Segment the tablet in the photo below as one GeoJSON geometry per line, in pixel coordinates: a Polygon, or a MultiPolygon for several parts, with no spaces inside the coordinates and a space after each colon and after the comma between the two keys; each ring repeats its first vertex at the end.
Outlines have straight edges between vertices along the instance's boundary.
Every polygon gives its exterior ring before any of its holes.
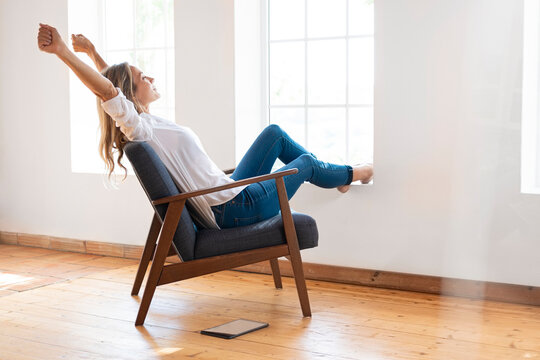
{"type": "Polygon", "coordinates": [[[214,327],[203,330],[201,330],[201,334],[213,336],[227,339],[231,339],[244,334],[267,327],[270,325],[267,323],[243,319],[237,319],[214,327]]]}

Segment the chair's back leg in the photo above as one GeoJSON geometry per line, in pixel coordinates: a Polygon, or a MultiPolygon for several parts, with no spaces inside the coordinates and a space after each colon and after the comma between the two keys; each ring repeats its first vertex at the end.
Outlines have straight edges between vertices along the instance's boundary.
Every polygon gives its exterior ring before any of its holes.
{"type": "Polygon", "coordinates": [[[186,200],[181,200],[169,204],[167,210],[163,224],[160,233],[157,247],[152,264],[138,312],[135,325],[142,325],[144,322],[154,293],[160,278],[166,258],[168,253],[186,200]]]}
{"type": "Polygon", "coordinates": [[[278,260],[275,258],[269,260],[272,271],[274,282],[276,288],[281,289],[282,287],[281,275],[280,272],[278,260]]]}
{"type": "Polygon", "coordinates": [[[149,231],[142,255],[140,261],[135,280],[133,286],[132,290],[131,295],[137,295],[138,293],[148,267],[149,262],[152,258],[155,250],[157,240],[161,226],[161,221],[155,212],[149,231]]]}
{"type": "Polygon", "coordinates": [[[286,239],[288,244],[290,255],[291,264],[302,310],[303,316],[306,317],[311,317],[311,311],[303,269],[301,257],[296,232],[289,205],[285,186],[283,178],[275,178],[282,217],[286,239]]]}

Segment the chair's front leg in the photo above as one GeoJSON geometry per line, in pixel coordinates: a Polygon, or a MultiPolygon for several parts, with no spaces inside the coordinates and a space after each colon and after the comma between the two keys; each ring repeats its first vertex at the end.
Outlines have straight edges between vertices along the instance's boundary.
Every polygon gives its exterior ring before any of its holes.
{"type": "Polygon", "coordinates": [[[157,213],[154,213],[154,215],[147,238],[136,276],[133,286],[132,290],[131,295],[137,295],[139,291],[150,261],[155,251],[156,243],[159,233],[161,226],[161,221],[159,218],[157,213]]]}
{"type": "Polygon", "coordinates": [[[302,310],[304,317],[311,317],[311,312],[310,305],[305,280],[302,263],[297,237],[288,201],[285,184],[282,177],[275,179],[283,222],[285,234],[289,249],[291,264],[302,310]]]}
{"type": "Polygon", "coordinates": [[[172,242],[173,237],[177,228],[185,202],[185,200],[181,200],[169,204],[159,237],[157,248],[154,257],[139,309],[135,325],[142,325],[145,320],[150,304],[161,274],[165,260],[172,242]]]}

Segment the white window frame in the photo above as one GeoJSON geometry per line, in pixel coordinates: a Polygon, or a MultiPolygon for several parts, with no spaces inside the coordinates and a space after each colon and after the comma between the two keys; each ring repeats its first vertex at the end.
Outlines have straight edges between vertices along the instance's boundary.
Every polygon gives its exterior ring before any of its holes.
{"type": "Polygon", "coordinates": [[[522,110],[521,179],[521,192],[531,194],[540,194],[540,81],[539,77],[540,73],[540,0],[524,0],[523,55],[523,75],[522,110]]]}
{"type": "MultiPolygon", "coordinates": [[[[290,108],[304,109],[304,129],[305,147],[309,149],[308,130],[309,119],[308,114],[309,109],[318,108],[340,108],[345,109],[345,134],[349,134],[349,109],[354,108],[371,108],[373,111],[373,98],[371,103],[361,104],[354,104],[349,102],[349,40],[354,39],[363,39],[370,38],[375,40],[374,33],[370,35],[349,35],[349,0],[346,0],[346,35],[342,36],[311,38],[308,37],[308,4],[309,0],[305,0],[304,15],[304,38],[281,40],[270,40],[270,19],[269,2],[272,0],[265,0],[263,8],[264,21],[260,22],[263,28],[262,33],[265,37],[265,46],[263,46],[264,72],[262,76],[265,81],[264,91],[262,93],[266,106],[264,116],[267,125],[271,123],[270,113],[271,109],[290,108]],[[345,104],[320,104],[312,105],[308,104],[308,42],[312,41],[329,40],[345,40],[346,46],[346,50],[345,57],[346,61],[345,80],[345,104]],[[303,105],[270,105],[270,44],[275,43],[297,42],[304,41],[304,80],[305,96],[303,105]]],[[[350,164],[349,143],[349,136],[345,135],[345,162],[350,164]]]]}
{"type": "MultiPolygon", "coordinates": [[[[83,113],[78,109],[74,108],[74,104],[72,87],[78,87],[82,86],[74,74],[70,72],[70,124],[72,128],[71,133],[71,172],[78,173],[105,174],[105,165],[98,154],[99,135],[98,131],[99,119],[97,114],[95,97],[90,92],[78,101],[83,102],[89,113],[83,113]],[[80,140],[80,134],[76,135],[78,126],[89,130],[92,123],[92,132],[88,131],[87,134],[95,135],[95,141],[91,147],[86,140],[84,149],[79,148],[76,140],[80,140]],[[87,165],[87,161],[93,163],[87,165]]],[[[137,14],[136,0],[131,0],[133,4],[133,29],[134,33],[132,47],[120,49],[108,48],[105,40],[107,36],[106,0],[90,0],[95,13],[88,15],[92,23],[97,32],[90,36],[93,43],[100,54],[108,64],[113,65],[108,60],[109,54],[117,52],[133,52],[133,58],[136,63],[137,51],[156,50],[164,50],[166,55],[169,50],[174,54],[174,46],[169,46],[167,26],[167,21],[163,22],[165,35],[164,46],[160,47],[135,47],[136,38],[137,14]]],[[[68,27],[70,32],[66,39],[70,40],[70,33],[85,33],[72,21],[69,7],[78,4],[81,0],[69,0],[68,9],[68,27]]],[[[174,121],[175,110],[174,97],[172,97],[172,104],[169,103],[169,97],[166,93],[162,93],[164,106],[160,107],[168,111],[169,120],[174,121]]],[[[165,79],[158,79],[160,88],[165,89],[174,88],[174,79],[168,75],[169,68],[165,66],[165,79]],[[171,81],[173,86],[168,86],[171,81]]],[[[123,163],[128,171],[128,175],[134,175],[131,165],[124,156],[123,163]]],[[[94,69],[94,65],[87,56],[81,53],[80,58],[94,69]]],[[[123,175],[123,170],[116,166],[115,174],[123,175]]],[[[169,15],[166,10],[165,16],[169,15]]],[[[152,72],[147,74],[152,76],[152,72]]]]}
{"type": "MultiPolygon", "coordinates": [[[[113,49],[107,48],[107,42],[103,40],[107,38],[107,21],[106,23],[107,15],[106,6],[103,6],[107,0],[101,0],[101,5],[103,16],[99,18],[100,24],[100,29],[104,29],[102,34],[103,56],[106,62],[110,53],[119,52],[133,52],[133,58],[137,59],[137,51],[157,50],[165,50],[165,54],[169,50],[174,51],[174,46],[166,46],[169,44],[168,39],[167,23],[165,20],[163,23],[165,37],[164,42],[166,45],[162,47],[136,47],[135,44],[136,40],[137,12],[137,6],[134,5],[138,1],[144,1],[142,0],[131,0],[133,4],[133,48],[113,49]]],[[[168,110],[168,112],[172,118],[168,118],[168,120],[175,121],[174,117],[175,111],[175,104],[170,105],[168,96],[164,96],[165,105],[163,108],[168,110]]],[[[169,69],[166,65],[165,70],[165,79],[160,79],[160,89],[168,89],[170,80],[174,83],[174,79],[171,79],[168,74],[169,69]]],[[[139,66],[136,63],[131,65],[139,66]]],[[[148,70],[141,69],[144,72],[148,70]]],[[[147,75],[152,76],[149,72],[147,75]]]]}

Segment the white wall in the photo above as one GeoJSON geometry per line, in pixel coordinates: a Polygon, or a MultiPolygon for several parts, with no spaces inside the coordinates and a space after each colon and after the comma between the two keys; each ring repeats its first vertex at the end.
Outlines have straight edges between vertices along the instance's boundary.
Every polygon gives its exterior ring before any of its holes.
{"type": "Polygon", "coordinates": [[[177,122],[193,129],[200,137],[209,155],[220,168],[234,168],[235,149],[234,98],[234,0],[175,0],[175,7],[176,100],[176,114],[177,122]]]}
{"type": "MultiPolygon", "coordinates": [[[[305,261],[328,264],[540,286],[540,231],[540,196],[519,193],[522,14],[521,0],[377,0],[376,5],[375,185],[354,187],[346,194],[305,185],[292,200],[293,209],[311,214],[317,220],[320,233],[319,248],[302,253],[305,261]]],[[[0,0],[0,197],[0,230],[44,234],[110,242],[143,244],[152,211],[134,177],[116,191],[105,191],[98,175],[71,174],[69,163],[68,74],[66,68],[51,56],[39,53],[34,42],[39,20],[67,29],[66,1],[0,0]]],[[[221,167],[231,166],[234,155],[234,73],[233,0],[176,0],[177,120],[192,127],[200,136],[210,154],[221,167]]]]}

